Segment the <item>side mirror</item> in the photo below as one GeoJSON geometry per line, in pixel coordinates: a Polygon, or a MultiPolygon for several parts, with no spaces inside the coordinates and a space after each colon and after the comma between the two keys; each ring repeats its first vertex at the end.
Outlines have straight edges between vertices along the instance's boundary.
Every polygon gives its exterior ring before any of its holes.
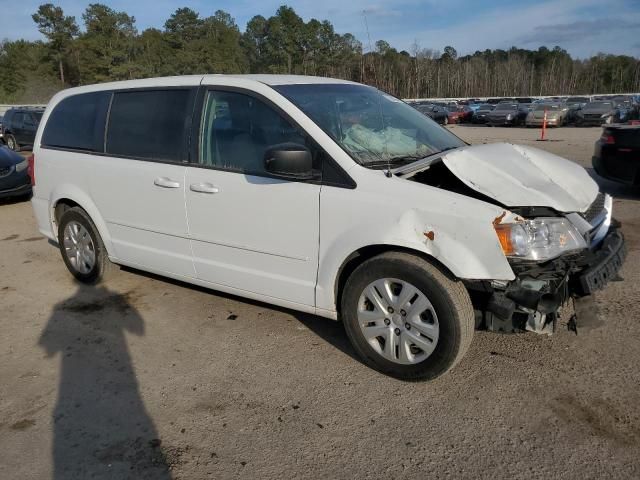
{"type": "Polygon", "coordinates": [[[314,178],[312,163],[312,156],[309,150],[303,145],[292,143],[283,143],[269,147],[266,151],[264,157],[264,162],[266,170],[276,176],[288,179],[303,180],[308,180],[314,178]]]}

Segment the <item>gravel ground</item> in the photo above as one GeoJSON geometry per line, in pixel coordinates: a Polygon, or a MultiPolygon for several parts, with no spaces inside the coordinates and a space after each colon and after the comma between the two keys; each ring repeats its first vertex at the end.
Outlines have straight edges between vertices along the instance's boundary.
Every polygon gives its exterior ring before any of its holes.
{"type": "MultiPolygon", "coordinates": [[[[7,479],[146,478],[160,479],[243,478],[638,478],[640,474],[640,290],[636,284],[640,279],[640,194],[602,181],[603,188],[615,195],[615,215],[622,221],[630,252],[620,282],[613,283],[596,299],[605,325],[589,331],[567,332],[564,315],[553,337],[531,334],[503,335],[477,331],[470,352],[452,372],[430,383],[405,383],[378,374],[356,361],[340,324],[132,271],[120,271],[102,288],[78,287],[70,278],[55,248],[38,235],[29,202],[0,203],[0,418],[0,473],[7,479]]],[[[532,145],[555,152],[588,167],[599,129],[563,128],[549,131],[550,142],[535,142],[540,130],[455,126],[450,129],[470,143],[505,141],[532,145]]]]}

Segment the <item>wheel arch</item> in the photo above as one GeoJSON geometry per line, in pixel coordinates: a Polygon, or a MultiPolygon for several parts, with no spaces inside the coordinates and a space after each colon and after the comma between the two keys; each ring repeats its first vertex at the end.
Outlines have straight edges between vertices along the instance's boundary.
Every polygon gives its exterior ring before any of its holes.
{"type": "Polygon", "coordinates": [[[451,278],[457,278],[449,268],[436,258],[422,251],[397,245],[385,244],[375,244],[362,247],[347,256],[340,266],[334,281],[334,299],[336,311],[339,318],[340,312],[340,307],[345,284],[352,272],[360,265],[367,260],[383,253],[392,252],[398,252],[405,253],[419,257],[434,265],[451,278]]]}
{"type": "Polygon", "coordinates": [[[51,203],[50,220],[52,227],[52,231],[57,238],[58,227],[60,218],[65,211],[71,208],[78,207],[85,211],[96,227],[109,256],[113,256],[113,251],[112,242],[105,222],[97,207],[87,194],[75,187],[71,186],[63,186],[53,193],[51,203]]]}

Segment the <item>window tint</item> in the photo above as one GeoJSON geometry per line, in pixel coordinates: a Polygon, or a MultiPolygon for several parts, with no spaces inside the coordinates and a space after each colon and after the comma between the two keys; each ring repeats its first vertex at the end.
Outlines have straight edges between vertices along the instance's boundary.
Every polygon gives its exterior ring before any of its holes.
{"type": "Polygon", "coordinates": [[[12,125],[13,128],[21,128],[23,127],[24,119],[24,114],[20,112],[16,112],[13,116],[12,125]]]}
{"type": "Polygon", "coordinates": [[[318,153],[305,135],[273,109],[261,101],[251,96],[237,93],[212,91],[206,96],[200,147],[201,164],[219,167],[236,171],[259,174],[267,172],[264,166],[264,155],[268,148],[281,143],[294,143],[306,146],[311,150],[317,162],[318,153]]]}
{"type": "Polygon", "coordinates": [[[171,90],[159,90],[115,92],[110,110],[106,149],[107,153],[131,157],[157,160],[182,161],[186,159],[187,143],[187,131],[191,121],[192,105],[192,89],[173,89],[171,90]]]}
{"type": "Polygon", "coordinates": [[[104,145],[104,130],[106,115],[110,98],[112,93],[104,91],[75,95],[64,99],[56,106],[48,118],[42,138],[42,145],[45,146],[102,152],[104,145]]]}

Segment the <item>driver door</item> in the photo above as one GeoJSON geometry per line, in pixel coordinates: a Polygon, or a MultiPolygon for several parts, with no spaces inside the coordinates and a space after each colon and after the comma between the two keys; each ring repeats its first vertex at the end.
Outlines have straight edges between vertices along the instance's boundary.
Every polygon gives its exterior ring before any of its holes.
{"type": "Polygon", "coordinates": [[[194,262],[197,278],[221,286],[262,296],[276,298],[303,305],[314,306],[319,244],[319,204],[320,186],[318,181],[295,181],[274,177],[264,168],[264,153],[270,146],[288,142],[311,146],[306,135],[272,107],[248,92],[210,90],[205,94],[197,162],[187,168],[185,185],[187,214],[194,262]]]}

